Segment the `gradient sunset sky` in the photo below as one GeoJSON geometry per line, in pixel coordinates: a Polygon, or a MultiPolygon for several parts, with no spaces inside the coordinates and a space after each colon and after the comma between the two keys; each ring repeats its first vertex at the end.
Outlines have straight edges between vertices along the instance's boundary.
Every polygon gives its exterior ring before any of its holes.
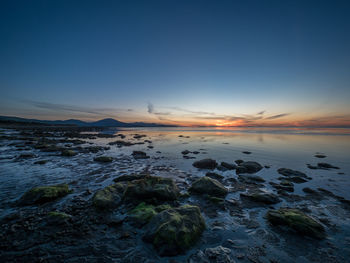
{"type": "Polygon", "coordinates": [[[75,118],[85,120],[95,120],[109,117],[128,122],[139,121],[191,125],[200,125],[269,126],[273,125],[320,126],[350,126],[350,1],[277,1],[269,0],[249,1],[178,1],[172,0],[146,1],[31,1],[1,0],[0,5],[0,115],[54,120],[75,118]]]}

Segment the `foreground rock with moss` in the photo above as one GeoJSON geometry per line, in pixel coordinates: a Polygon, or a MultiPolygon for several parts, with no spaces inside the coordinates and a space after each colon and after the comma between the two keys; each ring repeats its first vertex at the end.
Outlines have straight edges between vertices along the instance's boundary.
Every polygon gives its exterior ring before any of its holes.
{"type": "Polygon", "coordinates": [[[55,200],[61,197],[65,196],[71,192],[68,185],[66,184],[57,184],[59,185],[43,186],[33,188],[27,192],[22,196],[18,202],[19,205],[25,205],[40,204],[55,200]]]}
{"type": "Polygon", "coordinates": [[[320,239],[325,238],[325,230],[323,226],[314,219],[301,211],[297,209],[283,208],[278,209],[280,210],[269,210],[267,214],[267,218],[269,222],[273,225],[281,225],[286,226],[303,235],[309,236],[320,239]]]}
{"type": "Polygon", "coordinates": [[[194,182],[189,190],[192,192],[200,194],[205,194],[209,195],[222,197],[227,195],[228,191],[220,182],[214,179],[207,176],[204,176],[194,182]]]}
{"type": "Polygon", "coordinates": [[[111,185],[103,189],[98,190],[94,195],[92,199],[93,204],[96,208],[103,209],[109,209],[117,207],[121,202],[125,187],[124,185],[120,183],[116,183],[116,184],[111,185]]]}
{"type": "Polygon", "coordinates": [[[167,200],[172,201],[177,199],[179,195],[179,190],[178,188],[172,179],[153,176],[146,176],[145,178],[129,182],[126,189],[124,194],[124,198],[133,201],[138,202],[138,200],[144,201],[146,199],[152,199],[156,201],[162,202],[167,200]]]}
{"type": "Polygon", "coordinates": [[[184,252],[192,246],[198,240],[205,228],[205,223],[198,206],[185,205],[178,208],[164,210],[152,218],[149,224],[146,232],[143,238],[143,240],[152,244],[160,256],[173,256],[184,252]]]}

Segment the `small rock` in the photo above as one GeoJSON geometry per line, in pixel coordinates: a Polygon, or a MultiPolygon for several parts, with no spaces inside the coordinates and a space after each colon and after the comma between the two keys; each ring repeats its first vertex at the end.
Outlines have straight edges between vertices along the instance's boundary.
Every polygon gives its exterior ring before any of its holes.
{"type": "Polygon", "coordinates": [[[215,160],[211,159],[204,159],[197,161],[193,163],[193,166],[200,169],[210,169],[212,170],[216,168],[218,164],[217,163],[215,160]]]}

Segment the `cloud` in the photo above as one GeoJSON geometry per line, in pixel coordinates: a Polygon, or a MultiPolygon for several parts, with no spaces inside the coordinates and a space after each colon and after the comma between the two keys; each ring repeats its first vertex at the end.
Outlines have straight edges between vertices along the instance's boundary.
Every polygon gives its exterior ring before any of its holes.
{"type": "Polygon", "coordinates": [[[258,112],[257,115],[262,115],[267,111],[265,110],[258,112]]]}
{"type": "Polygon", "coordinates": [[[152,114],[154,111],[154,105],[152,103],[148,103],[147,107],[148,111],[147,109],[148,113],[152,114]]]}
{"type": "Polygon", "coordinates": [[[275,115],[268,117],[264,118],[266,119],[270,119],[269,120],[281,118],[287,116],[291,114],[287,113],[284,113],[282,114],[275,115]]]}
{"type": "Polygon", "coordinates": [[[103,116],[109,113],[116,112],[129,112],[133,111],[132,109],[110,108],[101,108],[87,107],[64,104],[52,103],[51,103],[27,100],[25,100],[21,102],[23,102],[42,109],[46,109],[58,112],[63,112],[61,111],[73,113],[75,112],[89,114],[97,115],[101,115],[103,116]]]}
{"type": "Polygon", "coordinates": [[[167,107],[165,108],[171,109],[176,111],[180,111],[182,112],[194,114],[201,115],[216,115],[216,114],[212,112],[198,111],[194,111],[178,107],[167,107]]]}

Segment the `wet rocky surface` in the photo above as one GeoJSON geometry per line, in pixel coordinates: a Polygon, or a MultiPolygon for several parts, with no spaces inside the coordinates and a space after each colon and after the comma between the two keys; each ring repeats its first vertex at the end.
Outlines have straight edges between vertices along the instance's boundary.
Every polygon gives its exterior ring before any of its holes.
{"type": "MultiPolygon", "coordinates": [[[[54,129],[2,129],[0,136],[0,177],[0,256],[1,262],[237,262],[346,262],[350,255],[350,200],[325,188],[311,184],[316,178],[314,173],[292,169],[288,162],[278,166],[262,164],[253,155],[246,161],[247,154],[234,156],[227,160],[218,159],[208,151],[198,147],[196,151],[184,149],[176,152],[179,156],[176,161],[159,150],[164,140],[161,136],[132,131],[112,132],[88,130],[54,129]],[[182,156],[196,156],[196,161],[182,156]],[[187,161],[187,166],[176,165],[187,161]]],[[[194,137],[178,134],[174,137],[180,145],[194,137]]],[[[323,172],[331,172],[335,166],[318,165],[323,172]]]]}

